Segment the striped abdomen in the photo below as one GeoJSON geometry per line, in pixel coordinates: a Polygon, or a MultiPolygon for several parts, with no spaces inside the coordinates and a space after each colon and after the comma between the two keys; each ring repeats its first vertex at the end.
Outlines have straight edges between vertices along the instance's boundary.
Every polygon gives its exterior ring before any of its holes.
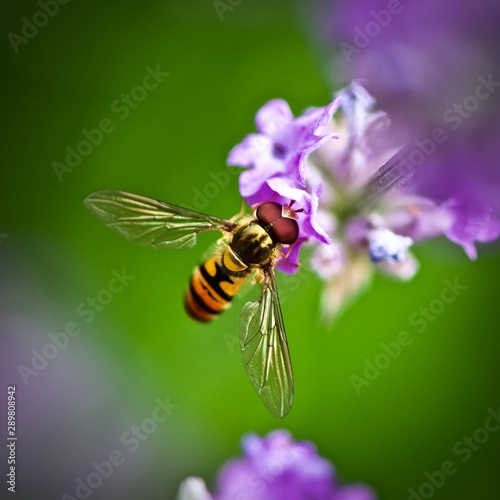
{"type": "Polygon", "coordinates": [[[190,281],[185,300],[186,312],[194,319],[205,322],[215,318],[230,305],[230,302],[249,274],[249,269],[240,262],[233,262],[234,254],[228,246],[223,253],[215,255],[195,269],[190,281]]]}

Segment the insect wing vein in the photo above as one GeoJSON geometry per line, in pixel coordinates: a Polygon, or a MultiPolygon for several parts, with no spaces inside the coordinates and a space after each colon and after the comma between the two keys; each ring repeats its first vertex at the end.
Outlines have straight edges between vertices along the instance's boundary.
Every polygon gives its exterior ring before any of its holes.
{"type": "Polygon", "coordinates": [[[239,330],[240,344],[244,365],[248,376],[254,388],[263,402],[273,415],[282,418],[289,412],[293,399],[293,375],[287,340],[273,271],[271,269],[264,284],[262,293],[258,301],[246,303],[240,317],[239,330]]]}
{"type": "Polygon", "coordinates": [[[86,206],[95,216],[109,227],[126,238],[142,245],[163,249],[175,249],[188,248],[195,245],[198,232],[213,230],[232,231],[236,224],[227,220],[203,214],[192,210],[134,194],[117,191],[99,191],[88,195],[85,199],[86,206]]]}

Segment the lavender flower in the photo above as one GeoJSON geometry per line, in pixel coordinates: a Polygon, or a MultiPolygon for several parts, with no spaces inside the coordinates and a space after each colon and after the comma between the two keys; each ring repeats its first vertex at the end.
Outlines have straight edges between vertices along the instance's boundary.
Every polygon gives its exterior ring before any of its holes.
{"type": "Polygon", "coordinates": [[[217,483],[217,492],[212,496],[200,478],[190,477],[181,484],[178,500],[329,500],[375,500],[376,496],[371,489],[362,484],[342,485],[338,482],[333,465],[325,459],[319,456],[313,444],[309,442],[294,442],[288,432],[281,430],[270,432],[264,439],[252,433],[244,437],[242,445],[245,458],[231,460],[220,471],[217,483]]]}
{"type": "Polygon", "coordinates": [[[474,257],[473,240],[488,241],[500,230],[500,225],[492,215],[489,219],[482,211],[477,212],[472,225],[470,216],[463,223],[463,208],[453,197],[437,202],[430,197],[422,196],[408,180],[414,169],[406,157],[409,148],[401,150],[401,144],[393,140],[389,115],[375,109],[375,101],[359,82],[355,81],[342,91],[329,106],[311,111],[293,121],[287,112],[286,126],[272,126],[279,121],[270,111],[276,104],[264,106],[266,113],[258,112],[259,130],[279,130],[281,143],[295,146],[292,154],[277,160],[268,158],[274,139],[269,139],[264,150],[251,149],[247,145],[255,139],[252,135],[234,148],[228,160],[248,168],[240,177],[240,191],[250,203],[258,203],[272,199],[293,206],[299,223],[300,239],[277,265],[285,272],[294,272],[297,267],[300,246],[305,243],[313,248],[311,266],[326,283],[326,292],[323,297],[323,313],[331,318],[369,282],[374,270],[405,280],[412,278],[419,265],[410,250],[412,245],[429,238],[445,235],[451,240],[464,246],[469,256],[474,257]],[[305,123],[318,134],[314,142],[297,140],[298,123],[305,123]],[[340,113],[330,119],[331,114],[338,109],[340,113]],[[410,168],[400,168],[406,162],[410,168]]]}
{"type": "Polygon", "coordinates": [[[270,179],[281,176],[292,179],[298,186],[305,187],[304,161],[307,155],[336,135],[326,130],[337,105],[335,101],[327,107],[314,109],[295,119],[287,103],[279,98],[269,102],[258,111],[256,118],[256,124],[259,134],[251,134],[246,137],[243,142],[234,147],[230,153],[228,159],[229,164],[252,168],[242,173],[240,181],[240,190],[243,197],[252,205],[269,196],[272,192],[263,179],[270,179]]]}
{"type": "Polygon", "coordinates": [[[322,189],[321,183],[311,187],[306,182],[305,162],[308,155],[330,140],[338,137],[329,127],[332,116],[338,106],[338,100],[323,108],[311,109],[295,120],[287,103],[278,99],[269,102],[258,111],[256,118],[256,125],[259,133],[249,135],[239,144],[234,147],[228,156],[228,164],[249,168],[240,175],[240,193],[251,206],[269,199],[284,204],[289,204],[293,199],[295,211],[305,213],[298,216],[299,230],[299,239],[277,266],[284,272],[293,273],[297,270],[300,246],[309,238],[314,238],[325,243],[329,243],[329,237],[316,221],[316,213],[322,189]]]}

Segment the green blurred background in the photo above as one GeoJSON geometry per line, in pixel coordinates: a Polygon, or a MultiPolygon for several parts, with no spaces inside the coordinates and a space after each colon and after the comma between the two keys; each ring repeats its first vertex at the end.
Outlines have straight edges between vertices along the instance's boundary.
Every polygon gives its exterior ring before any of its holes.
{"type": "MultiPolygon", "coordinates": [[[[92,493],[91,499],[173,499],[183,477],[201,475],[211,487],[222,462],[239,454],[239,440],[246,432],[266,433],[274,428],[288,428],[296,439],[313,440],[322,455],[333,461],[342,479],[369,483],[382,499],[404,499],[447,460],[455,462],[458,471],[432,493],[435,499],[499,498],[498,456],[500,449],[500,432],[492,432],[465,463],[453,450],[456,443],[485,425],[489,409],[500,410],[498,282],[500,257],[493,249],[483,249],[477,262],[469,262],[459,249],[440,241],[416,248],[422,270],[410,284],[399,284],[377,276],[369,290],[330,327],[319,322],[320,282],[305,269],[296,278],[279,278],[296,382],[296,399],[290,416],[279,422],[266,411],[246,378],[236,342],[237,317],[245,298],[240,298],[216,323],[197,325],[184,315],[182,300],[188,277],[217,236],[203,235],[197,248],[172,254],[134,246],[105,228],[84,209],[83,196],[97,189],[122,189],[229,217],[241,208],[236,175],[224,165],[229,149],[254,129],[254,113],[267,99],[286,98],[296,115],[309,105],[326,105],[333,91],[326,79],[322,60],[307,33],[306,2],[298,5],[283,1],[245,0],[219,18],[212,1],[69,2],[15,53],[7,33],[20,33],[24,15],[31,19],[41,6],[26,0],[2,4],[2,179],[0,186],[0,252],[2,433],[5,437],[6,386],[16,384],[18,405],[17,498],[61,498],[64,493],[74,496],[78,478],[85,479],[112,451],[119,450],[125,460],[92,493]],[[402,330],[411,334],[413,343],[357,395],[350,376],[363,376],[366,359],[373,361],[402,330]],[[67,146],[73,148],[106,117],[115,127],[76,167],[58,179],[51,164],[65,161],[67,146]],[[468,288],[420,333],[408,322],[411,315],[440,297],[444,280],[456,280],[468,288]],[[39,352],[72,320],[82,329],[37,375],[20,376],[19,365],[31,367],[33,349],[39,352]],[[179,406],[134,449],[122,441],[158,407],[157,398],[179,406]],[[149,67],[170,73],[126,112],[113,110],[113,103],[142,83],[149,67]],[[116,270],[135,277],[90,319],[81,304],[103,292],[116,270]],[[202,203],[195,196],[200,192],[207,196],[202,203]]],[[[6,458],[0,458],[3,474],[7,471],[6,458]]]]}

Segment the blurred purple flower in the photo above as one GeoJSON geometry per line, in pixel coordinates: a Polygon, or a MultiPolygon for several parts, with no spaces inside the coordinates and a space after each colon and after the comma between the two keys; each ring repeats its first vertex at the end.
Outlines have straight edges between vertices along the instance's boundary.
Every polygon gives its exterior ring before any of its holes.
{"type": "Polygon", "coordinates": [[[318,219],[334,243],[330,248],[318,243],[313,243],[314,251],[311,263],[317,274],[325,280],[326,288],[323,298],[323,313],[331,319],[358,293],[367,285],[375,269],[391,276],[404,280],[412,278],[418,269],[418,263],[409,250],[414,243],[445,234],[452,226],[452,212],[446,205],[437,203],[414,192],[407,183],[409,171],[390,170],[389,160],[400,159],[393,164],[397,166],[406,160],[406,149],[401,153],[401,147],[390,134],[391,124],[387,114],[375,109],[375,100],[357,80],[339,93],[341,113],[334,125],[342,137],[337,141],[327,143],[310,155],[308,169],[311,177],[325,179],[323,196],[319,199],[318,219]]]}
{"type": "Polygon", "coordinates": [[[454,199],[448,200],[448,207],[454,215],[453,223],[446,233],[447,237],[458,244],[462,245],[470,259],[476,259],[478,253],[472,241],[485,242],[492,241],[500,236],[500,221],[492,215],[490,209],[475,209],[472,207],[454,199]]]}
{"type": "Polygon", "coordinates": [[[376,496],[370,488],[361,484],[343,485],[339,484],[333,465],[318,455],[315,446],[309,442],[294,442],[288,432],[279,430],[270,433],[264,438],[251,434],[245,436],[242,443],[244,458],[231,460],[220,471],[217,483],[217,491],[212,497],[200,478],[188,478],[181,485],[179,500],[326,500],[375,500],[376,496]]]}
{"type": "Polygon", "coordinates": [[[316,28],[314,32],[335,57],[336,66],[335,79],[340,73],[346,81],[356,78],[363,78],[366,86],[384,109],[389,113],[394,124],[392,131],[402,142],[425,141],[428,145],[424,167],[413,177],[419,193],[449,207],[454,220],[446,234],[453,241],[462,245],[471,259],[476,256],[474,242],[488,242],[499,237],[500,199],[499,139],[500,135],[500,67],[496,48],[500,43],[500,3],[495,0],[483,0],[479,6],[467,0],[422,0],[418,2],[402,2],[398,0],[374,0],[368,4],[361,0],[319,0],[316,12],[316,28]],[[442,129],[442,141],[430,143],[436,129],[442,129]]]}

